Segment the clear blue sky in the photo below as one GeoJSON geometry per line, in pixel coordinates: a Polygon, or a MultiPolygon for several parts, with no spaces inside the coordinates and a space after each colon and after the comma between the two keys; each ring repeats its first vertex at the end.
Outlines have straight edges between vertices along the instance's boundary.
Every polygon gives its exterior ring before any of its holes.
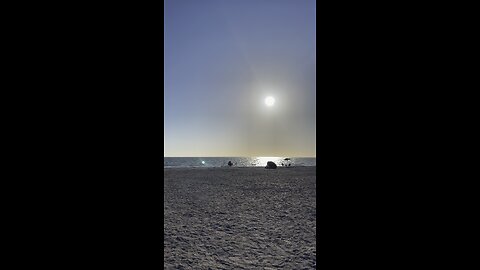
{"type": "Polygon", "coordinates": [[[165,0],[164,73],[165,82],[164,93],[164,156],[315,156],[316,107],[316,4],[314,0],[165,0]],[[267,96],[275,97],[275,104],[270,108],[263,102],[267,96]]]}

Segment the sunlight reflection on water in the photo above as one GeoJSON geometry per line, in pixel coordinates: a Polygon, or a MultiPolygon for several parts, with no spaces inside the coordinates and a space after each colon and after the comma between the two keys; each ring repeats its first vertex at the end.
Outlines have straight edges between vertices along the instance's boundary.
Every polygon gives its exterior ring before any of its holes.
{"type": "Polygon", "coordinates": [[[316,166],[316,158],[292,157],[291,160],[283,160],[288,157],[164,157],[164,167],[228,167],[228,161],[232,161],[234,167],[265,167],[268,161],[273,161],[280,167],[282,163],[286,164],[291,163],[292,166],[316,166]]]}

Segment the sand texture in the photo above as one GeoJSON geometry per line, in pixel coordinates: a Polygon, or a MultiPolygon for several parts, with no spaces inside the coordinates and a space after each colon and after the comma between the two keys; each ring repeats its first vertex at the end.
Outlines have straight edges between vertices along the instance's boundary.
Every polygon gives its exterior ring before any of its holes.
{"type": "Polygon", "coordinates": [[[281,168],[274,170],[267,170],[263,168],[209,168],[187,169],[164,169],[164,269],[316,269],[316,167],[281,168]]]}

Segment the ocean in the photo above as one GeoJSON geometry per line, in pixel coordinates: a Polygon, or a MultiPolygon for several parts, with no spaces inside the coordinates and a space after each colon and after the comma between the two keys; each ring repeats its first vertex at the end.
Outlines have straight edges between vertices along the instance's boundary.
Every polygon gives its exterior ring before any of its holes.
{"type": "Polygon", "coordinates": [[[164,168],[172,168],[217,167],[228,167],[228,161],[232,161],[234,167],[265,167],[268,161],[274,161],[278,166],[282,166],[282,163],[286,165],[290,164],[292,166],[316,166],[316,158],[306,157],[291,157],[289,161],[284,159],[288,157],[164,157],[164,168]]]}

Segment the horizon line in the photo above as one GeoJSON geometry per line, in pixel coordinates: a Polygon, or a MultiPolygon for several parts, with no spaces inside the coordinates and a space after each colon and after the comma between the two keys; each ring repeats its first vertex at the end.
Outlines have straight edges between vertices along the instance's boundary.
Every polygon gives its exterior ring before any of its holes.
{"type": "Polygon", "coordinates": [[[189,157],[187,158],[196,157],[202,158],[215,157],[225,157],[234,158],[251,157],[284,157],[301,158],[316,158],[316,156],[262,156],[257,155],[253,156],[164,156],[164,158],[169,157],[167,158],[189,157]]]}

